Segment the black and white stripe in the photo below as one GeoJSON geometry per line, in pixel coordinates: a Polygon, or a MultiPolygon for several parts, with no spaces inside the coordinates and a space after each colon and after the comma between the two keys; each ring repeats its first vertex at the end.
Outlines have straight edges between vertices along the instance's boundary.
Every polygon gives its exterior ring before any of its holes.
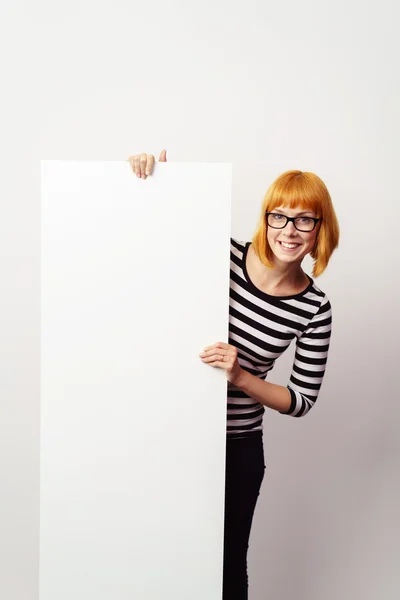
{"type": "MultiPolygon", "coordinates": [[[[309,276],[310,283],[306,290],[297,295],[281,297],[268,295],[254,286],[248,276],[246,266],[246,257],[250,242],[242,243],[232,239],[231,246],[230,299],[229,320],[229,343],[237,347],[240,366],[252,374],[264,379],[272,369],[276,360],[289,346],[292,340],[296,338],[296,351],[288,387],[292,401],[290,409],[286,414],[297,417],[305,415],[312,407],[317,399],[325,371],[330,341],[332,316],[330,303],[326,295],[318,288],[309,276]]],[[[228,383],[227,434],[231,437],[240,437],[257,430],[262,430],[264,407],[239,389],[228,383]]]]}

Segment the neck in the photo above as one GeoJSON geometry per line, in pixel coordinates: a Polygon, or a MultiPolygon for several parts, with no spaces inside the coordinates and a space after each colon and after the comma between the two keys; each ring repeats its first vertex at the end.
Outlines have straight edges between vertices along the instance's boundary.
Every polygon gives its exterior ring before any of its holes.
{"type": "Polygon", "coordinates": [[[272,261],[274,266],[273,270],[269,268],[262,263],[256,254],[251,243],[249,250],[251,254],[251,259],[253,271],[256,273],[258,281],[262,284],[267,285],[272,288],[278,288],[281,286],[289,287],[291,286],[295,287],[303,283],[308,279],[301,267],[301,261],[292,263],[285,263],[280,261],[274,255],[272,261]]]}

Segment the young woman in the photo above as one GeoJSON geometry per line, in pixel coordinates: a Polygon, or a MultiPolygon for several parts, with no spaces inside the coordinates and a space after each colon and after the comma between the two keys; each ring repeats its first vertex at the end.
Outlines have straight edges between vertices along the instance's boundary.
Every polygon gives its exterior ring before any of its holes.
{"type": "MultiPolygon", "coordinates": [[[[328,190],[320,178],[310,172],[286,171],[270,186],[263,201],[260,220],[252,242],[244,243],[231,239],[231,254],[229,328],[229,343],[217,342],[206,348],[200,355],[202,362],[225,371],[228,383],[224,558],[223,585],[223,600],[248,600],[247,553],[252,520],[265,469],[262,433],[262,423],[265,406],[286,415],[297,417],[305,416],[316,402],[326,368],[331,332],[331,305],[326,295],[300,267],[304,258],[309,253],[314,260],[312,275],[316,277],[323,273],[339,240],[339,226],[328,190]],[[265,380],[275,361],[288,347],[295,338],[296,351],[288,386],[275,385],[265,380]]],[[[128,158],[135,174],[144,179],[152,173],[155,160],[153,155],[140,154],[128,158]]],[[[160,162],[166,162],[166,150],[160,154],[160,162]]]]}

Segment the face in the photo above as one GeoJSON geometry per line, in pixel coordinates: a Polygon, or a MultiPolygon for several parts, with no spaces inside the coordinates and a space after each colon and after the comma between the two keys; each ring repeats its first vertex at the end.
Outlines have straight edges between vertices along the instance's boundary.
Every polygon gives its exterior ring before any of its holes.
{"type": "MultiPolygon", "coordinates": [[[[288,222],[286,226],[282,229],[275,229],[271,227],[267,226],[267,238],[275,259],[276,260],[283,263],[300,263],[307,254],[312,250],[317,236],[318,228],[319,223],[312,232],[303,232],[296,229],[293,222],[288,222]],[[288,243],[290,247],[287,247],[288,243]]],[[[318,216],[314,212],[303,208],[295,209],[279,206],[270,212],[282,214],[289,217],[307,216],[312,217],[318,216]]]]}

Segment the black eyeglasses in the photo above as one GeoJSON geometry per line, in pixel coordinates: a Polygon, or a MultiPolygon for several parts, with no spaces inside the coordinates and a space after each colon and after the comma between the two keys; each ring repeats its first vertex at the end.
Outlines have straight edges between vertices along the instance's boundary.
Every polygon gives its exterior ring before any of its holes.
{"type": "Polygon", "coordinates": [[[284,215],[278,213],[270,212],[266,212],[267,223],[270,227],[278,229],[282,229],[286,226],[289,221],[293,222],[295,228],[300,231],[306,232],[310,232],[314,230],[317,222],[321,220],[320,218],[314,218],[306,216],[292,217],[288,217],[284,215]]]}

